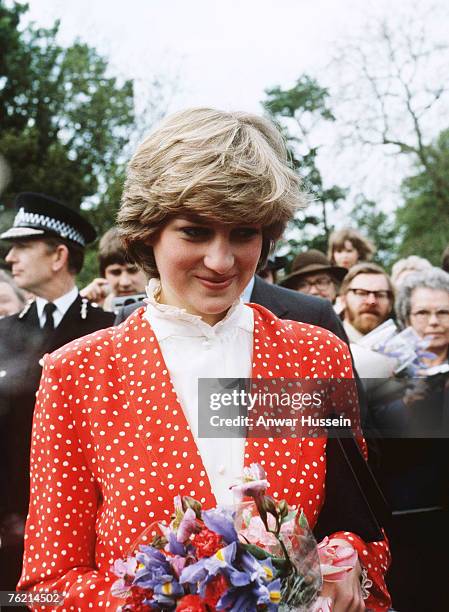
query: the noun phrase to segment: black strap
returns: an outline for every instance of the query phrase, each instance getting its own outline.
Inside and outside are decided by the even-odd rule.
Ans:
[[[314,531],[316,538],[321,539],[325,536],[338,531],[350,531],[358,535],[367,542],[383,540],[382,527],[387,527],[390,521],[391,513],[387,503],[371,470],[365,460],[355,439],[345,431],[340,437],[335,429],[331,431],[327,442],[326,457],[326,497]]]
[[[56,309],[56,308],[55,304],[51,302],[47,302],[44,307],[44,312],[46,316],[45,322],[43,328],[44,330],[49,331],[53,331],[55,328],[53,314]]]

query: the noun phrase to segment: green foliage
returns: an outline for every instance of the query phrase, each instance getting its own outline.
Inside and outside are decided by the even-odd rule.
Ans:
[[[326,252],[328,237],[333,228],[328,219],[328,208],[335,209],[346,194],[346,189],[335,185],[326,188],[317,163],[319,147],[310,145],[309,138],[317,123],[324,121],[335,121],[334,116],[328,104],[329,92],[320,86],[316,80],[304,74],[291,89],[282,90],[279,86],[266,90],[267,99],[263,103],[264,108],[279,127],[287,141],[293,166],[302,177],[306,188],[312,196],[312,202],[306,211],[300,211],[295,218],[288,242],[292,251],[315,248]]]
[[[420,162],[416,166],[417,172],[402,182],[403,205],[397,209],[396,214],[395,228],[401,239],[398,253],[400,257],[416,254],[429,259],[435,266],[440,264],[442,252],[449,242],[449,129],[441,132],[435,143],[427,147],[425,152],[426,168]]]
[[[123,162],[122,152],[134,126],[133,82],[129,80],[119,83],[115,77],[108,76],[108,63],[94,49],[79,41],[64,49],[57,43],[58,21],[49,29],[39,28],[32,24],[22,29],[19,21],[28,7],[15,3],[8,6],[0,0],[0,47],[3,51],[0,61],[0,150],[10,167],[11,180],[2,198],[4,205],[9,206],[16,193],[27,190],[41,191],[59,198],[74,208],[79,208],[82,201],[96,196],[91,202],[94,207],[115,207],[119,201],[109,202],[107,196],[111,183],[115,183]]]

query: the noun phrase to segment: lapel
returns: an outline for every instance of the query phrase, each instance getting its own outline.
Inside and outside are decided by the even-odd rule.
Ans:
[[[252,302],[260,305],[272,312],[279,318],[285,318],[288,313],[288,310],[279,298],[276,290],[268,283],[256,275],[253,290],[250,297],[251,301]]]
[[[214,507],[216,503],[208,477],[189,426],[172,384],[158,343],[149,323],[143,316],[144,308],[140,308],[120,326],[114,340],[116,360],[129,402],[130,411],[140,440],[144,448],[144,456],[151,469],[151,463],[162,456],[168,435],[172,441],[172,447],[177,449],[177,456],[164,456],[166,463],[166,473],[170,475],[170,481],[161,481],[161,486],[172,491],[174,495],[183,490],[186,479],[187,466],[195,464],[202,466],[199,474],[193,474],[193,479],[203,480],[205,484],[202,502],[206,507]],[[323,460],[325,441],[316,440],[311,444],[307,439],[251,438],[246,441],[244,462],[246,466],[255,461],[264,464],[271,485],[269,493],[278,499],[285,498],[292,505],[298,504],[297,492],[299,483],[306,488],[307,484],[315,486],[311,464]],[[285,347],[297,346],[297,338],[288,325],[261,306],[253,306],[255,322],[253,348],[253,361],[252,378],[259,379],[272,376],[276,364],[276,377],[294,378],[293,365],[298,370],[299,364],[290,364],[291,354]],[[265,360],[264,352],[268,347],[276,349],[275,359]],[[277,334],[282,327],[288,344],[281,343]],[[313,526],[316,513],[311,508],[304,508],[306,512],[310,509],[309,521]],[[169,431],[164,427],[168,410],[172,427]],[[322,491],[318,495],[317,499],[323,499]]]
[[[44,352],[51,352],[64,345],[76,338],[82,336],[80,311],[81,307],[81,298],[79,293],[74,301],[67,310],[58,326],[51,332],[49,334],[44,341]]]

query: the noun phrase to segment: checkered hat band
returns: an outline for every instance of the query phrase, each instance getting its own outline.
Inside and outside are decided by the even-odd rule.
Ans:
[[[54,232],[63,238],[71,240],[85,246],[85,240],[82,234],[70,225],[62,221],[41,214],[28,212],[21,208],[15,218],[13,227],[36,227],[48,230]]]

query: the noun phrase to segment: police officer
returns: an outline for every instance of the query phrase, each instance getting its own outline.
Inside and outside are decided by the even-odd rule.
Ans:
[[[21,193],[16,200],[17,213],[12,227],[0,235],[0,239],[11,241],[11,247],[6,258],[17,286],[35,295],[20,313],[0,319],[0,582],[0,590],[13,590],[20,574],[22,551],[23,527],[27,512],[29,495],[29,447],[35,395],[39,382],[42,356],[77,338],[113,324],[114,315],[94,306],[79,295],[74,279],[83,266],[85,245],[95,240],[96,234],[90,223],[79,214],[51,197],[35,193]]]

